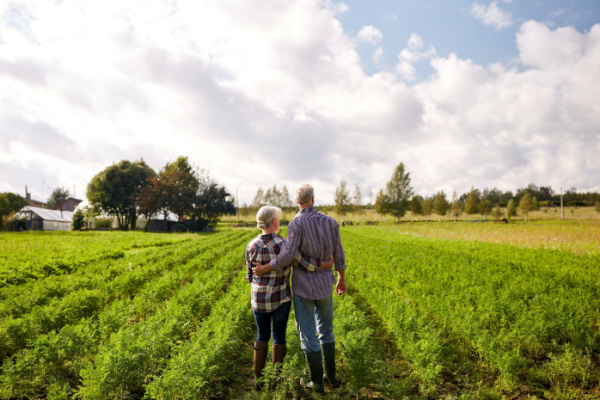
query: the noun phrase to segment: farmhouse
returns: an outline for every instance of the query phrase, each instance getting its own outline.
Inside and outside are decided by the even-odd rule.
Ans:
[[[80,203],[82,203],[82,200],[73,198],[74,197],[69,197],[61,203],[57,205],[54,209],[55,210],[69,211],[73,212]]]
[[[73,212],[71,211],[52,210],[29,206],[24,206],[19,212],[15,214],[14,219],[21,220],[24,222],[24,229],[29,230],[46,230],[53,231],[62,230],[66,231],[70,229]]]

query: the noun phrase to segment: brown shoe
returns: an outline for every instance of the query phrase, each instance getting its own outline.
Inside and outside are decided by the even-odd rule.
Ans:
[[[264,368],[266,363],[268,348],[268,342],[263,342],[255,341],[253,346],[254,350],[254,363],[255,381],[254,385],[256,390],[261,390],[264,385],[263,381],[259,381],[262,375],[262,371]]]

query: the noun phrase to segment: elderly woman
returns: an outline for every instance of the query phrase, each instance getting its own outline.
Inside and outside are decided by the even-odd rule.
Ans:
[[[251,285],[251,304],[258,331],[257,337],[254,343],[254,357],[255,387],[260,390],[262,385],[259,380],[266,362],[269,341],[271,337],[271,324],[273,337],[272,356],[273,365],[282,362],[286,353],[286,329],[291,307],[291,293],[289,281],[292,266],[299,268],[304,268],[312,272],[332,268],[334,263],[330,260],[321,262],[313,258],[307,258],[297,255],[294,261],[280,271],[271,270],[262,276],[254,275],[252,269],[255,262],[265,264],[279,254],[284,241],[283,237],[277,234],[280,227],[281,208],[270,206],[263,206],[257,213],[257,227],[263,232],[248,244],[246,252],[247,279]]]

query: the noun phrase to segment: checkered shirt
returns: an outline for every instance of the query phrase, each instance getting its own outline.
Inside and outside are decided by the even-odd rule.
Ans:
[[[258,262],[262,264],[268,264],[280,251],[285,238],[277,234],[261,234],[248,244],[245,255],[246,261],[246,278],[251,284],[251,305],[253,310],[261,312],[271,312],[275,310],[283,303],[291,300],[291,293],[289,281],[292,266],[300,266],[312,271],[318,269],[320,263],[317,259],[311,258],[304,258],[298,255],[290,264],[281,269],[281,271],[273,271],[265,274],[259,277],[252,273],[253,262]]]

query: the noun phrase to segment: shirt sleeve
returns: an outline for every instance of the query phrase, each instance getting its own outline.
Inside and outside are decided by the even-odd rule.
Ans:
[[[284,241],[282,248],[279,254],[273,259],[270,262],[271,267],[275,270],[280,271],[286,266],[290,264],[294,259],[298,252],[300,243],[301,235],[297,231],[293,220],[288,226],[288,232],[287,237]]]
[[[339,230],[339,225],[336,225],[335,232],[333,256],[335,265],[335,270],[337,271],[346,269],[345,258],[345,253],[341,241]]]
[[[252,277],[253,273],[252,268],[253,267],[252,262],[252,257],[250,248],[247,248],[246,251],[245,255],[246,263],[246,278],[249,283],[252,283]]]
[[[321,264],[319,260],[309,256],[303,256],[299,253],[297,253],[293,263],[294,266],[300,266],[311,272],[318,271]]]

